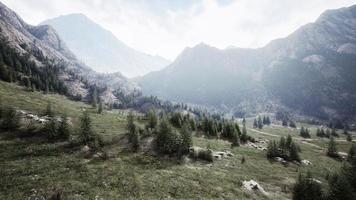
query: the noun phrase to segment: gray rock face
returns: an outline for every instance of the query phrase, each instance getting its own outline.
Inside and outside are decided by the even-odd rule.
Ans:
[[[80,14],[71,14],[47,20],[40,24],[48,24],[54,27],[58,32],[61,37],[68,45],[71,50],[77,55],[79,59],[83,61],[94,69],[95,71],[109,73],[120,72],[126,76],[131,77],[143,75],[149,72],[161,69],[169,64],[169,61],[158,56],[153,56],[136,51],[117,39],[113,34],[92,21],[84,15]]]
[[[240,115],[257,112],[274,110],[282,107],[313,116],[325,118],[332,114],[336,117],[356,117],[356,56],[355,52],[356,42],[356,6],[327,11],[314,23],[307,24],[285,38],[274,40],[264,47],[257,49],[247,49],[231,48],[222,50],[202,44],[184,50],[174,62],[163,70],[146,75],[138,80],[144,94],[156,95],[171,100],[207,105],[234,110]]]

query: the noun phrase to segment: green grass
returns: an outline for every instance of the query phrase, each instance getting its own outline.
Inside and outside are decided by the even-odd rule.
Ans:
[[[322,181],[324,186],[326,182],[325,177],[328,172],[338,170],[342,164],[325,156],[325,152],[311,146],[300,143],[302,149],[301,158],[310,160],[314,165],[306,167],[291,164],[287,167],[267,160],[264,152],[242,146],[234,149],[230,149],[230,143],[222,140],[194,137],[194,145],[202,147],[210,146],[214,150],[230,150],[235,155],[231,158],[216,161],[210,165],[201,161],[178,162],[175,158],[156,157],[140,153],[130,153],[120,139],[125,133],[126,120],[125,111],[116,110],[99,115],[89,106],[83,103],[70,101],[65,97],[58,95],[45,95],[39,92],[28,92],[17,86],[6,83],[0,81],[0,92],[2,103],[12,105],[19,109],[40,113],[45,109],[47,102],[51,102],[57,115],[65,112],[71,117],[75,127],[77,126],[83,109],[90,110],[93,123],[94,130],[102,136],[108,144],[104,149],[114,156],[108,160],[87,159],[77,150],[69,147],[67,142],[57,143],[48,143],[39,137],[25,138],[14,137],[12,133],[0,133],[0,199],[34,199],[49,196],[54,188],[63,190],[64,199],[167,199],[171,198],[178,199],[291,199],[291,188],[299,172],[311,171],[317,179]],[[241,187],[241,181],[255,179],[270,194],[266,196],[261,194],[248,192]],[[262,131],[285,136],[291,133],[288,129],[273,127],[265,127]],[[257,138],[280,139],[263,135],[249,131],[249,134]],[[327,141],[320,140],[316,141],[320,146],[326,145]],[[341,149],[350,147],[345,143],[339,145]],[[242,155],[246,160],[245,164],[241,164]],[[144,124],[144,120],[138,123]]]

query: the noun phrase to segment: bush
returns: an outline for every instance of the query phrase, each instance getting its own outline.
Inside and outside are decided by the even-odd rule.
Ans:
[[[53,142],[57,139],[58,135],[58,128],[57,128],[58,126],[55,120],[51,119],[53,120],[51,120],[45,124],[44,131],[47,136],[47,139],[52,142]]]
[[[64,115],[61,119],[61,120],[59,123],[57,120],[53,119],[46,123],[44,128],[44,132],[45,132],[49,141],[54,142],[58,140],[68,140],[70,136],[70,127],[67,121],[67,117],[65,116]]]
[[[139,150],[140,146],[140,138],[139,127],[138,129],[137,125],[133,124],[133,125],[128,126],[131,127],[128,134],[129,134],[129,138],[128,136],[129,141],[131,144],[131,146],[134,152],[137,152]]]
[[[44,109],[43,115],[51,117],[55,116],[54,115],[52,108],[52,106],[51,102],[48,102],[48,103],[45,110]]]
[[[173,155],[174,154],[181,156],[180,155],[187,153],[192,144],[191,132],[190,132],[188,127],[185,124],[180,133],[172,129],[172,128],[167,119],[163,118],[165,119],[162,119],[157,132],[156,139],[156,150],[161,153]]]
[[[209,162],[213,162],[213,154],[212,150],[208,149],[204,149],[199,147],[193,147],[195,148],[191,148],[190,154],[190,158],[191,157],[196,160],[199,159],[204,160]]]
[[[198,156],[198,158],[209,162],[213,162],[213,152],[209,149],[203,151],[199,151]]]
[[[0,122],[0,127],[1,129],[6,131],[11,130],[13,131],[18,129],[20,125],[20,116],[17,112],[15,108],[11,106],[6,106],[1,108],[2,112],[1,111],[2,118]]]

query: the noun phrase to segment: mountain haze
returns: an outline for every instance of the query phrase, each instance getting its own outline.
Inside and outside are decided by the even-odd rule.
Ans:
[[[171,65],[160,71],[151,73],[143,77],[138,81],[142,88],[144,94],[156,95],[170,100],[181,101],[231,109],[243,115],[244,113],[274,110],[278,108],[287,108],[301,113],[324,118],[333,117],[343,118],[356,115],[356,6],[346,8],[326,11],[315,22],[303,26],[286,38],[278,39],[259,49],[248,49],[230,48],[222,50],[203,44],[198,45],[192,48],[186,48]]]
[[[70,14],[47,20],[41,23],[50,25],[55,28],[71,50],[77,55],[79,59],[83,61],[94,69],[95,71],[108,73],[115,72],[120,72],[126,76],[131,77],[143,75],[149,72],[161,69],[169,64],[169,61],[159,56],[153,56],[134,50],[116,38],[110,31],[106,30],[99,25],[90,20],[89,18],[82,14]]]

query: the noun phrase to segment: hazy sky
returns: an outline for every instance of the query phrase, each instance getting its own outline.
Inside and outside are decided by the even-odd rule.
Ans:
[[[193,46],[201,42],[220,48],[225,48],[229,46],[244,47],[259,47],[263,46],[273,39],[286,36],[302,25],[315,20],[325,9],[333,9],[356,4],[356,0],[164,0],[37,0],[0,0],[19,14],[26,21],[31,24],[37,24],[46,19],[70,13],[82,13],[112,32],[123,42],[136,49],[153,55],[157,54],[172,60],[187,46]]]

